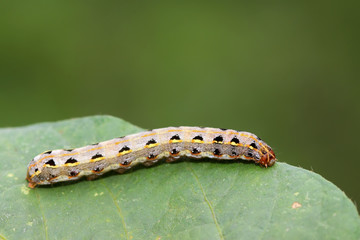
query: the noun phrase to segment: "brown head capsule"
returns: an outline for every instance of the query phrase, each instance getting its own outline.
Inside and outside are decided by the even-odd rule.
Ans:
[[[270,166],[274,165],[277,160],[274,153],[272,149],[268,150],[267,151],[264,155],[263,153],[263,155],[259,161],[259,164],[266,167],[270,167]]]

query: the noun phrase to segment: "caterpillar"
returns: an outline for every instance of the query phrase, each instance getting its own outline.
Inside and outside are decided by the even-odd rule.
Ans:
[[[98,143],[74,149],[62,149],[43,152],[32,159],[27,168],[27,175],[28,185],[31,189],[38,185],[45,185],[59,182],[77,180],[83,176],[87,176],[89,180],[93,179],[111,170],[121,173],[141,163],[147,166],[151,165],[163,158],[167,158],[167,161],[174,161],[183,156],[196,159],[201,158],[211,158],[219,160],[233,160],[240,159],[253,161],[261,166],[268,167],[273,165],[277,160],[273,151],[268,145],[254,134],[247,132],[228,129],[193,127],[167,127],[129,135]]]

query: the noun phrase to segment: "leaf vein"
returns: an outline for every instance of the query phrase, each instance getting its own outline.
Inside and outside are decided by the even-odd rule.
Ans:
[[[116,200],[115,196],[105,183],[101,182],[105,187],[109,193],[113,201],[113,202],[117,209],[119,215],[121,219],[124,230],[125,231],[126,239],[130,240],[128,233],[128,231],[126,227],[125,219],[122,213],[122,211]]]
[[[203,195],[203,197],[209,208],[211,212],[213,220],[215,224],[221,240],[224,240],[224,237],[221,229],[218,223],[215,213],[214,209],[211,203],[208,199],[204,189],[201,183],[200,182],[198,177],[193,169],[189,167],[187,167],[191,172],[200,188]]]

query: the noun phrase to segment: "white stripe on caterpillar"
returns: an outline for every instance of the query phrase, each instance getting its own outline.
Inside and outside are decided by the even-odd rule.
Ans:
[[[76,180],[84,176],[88,176],[88,179],[92,179],[109,171],[114,170],[121,173],[140,163],[147,165],[152,165],[160,159],[165,158],[169,161],[173,161],[183,156],[193,158],[212,158],[220,160],[233,160],[240,159],[253,161],[265,167],[272,166],[276,161],[276,157],[272,149],[264,142],[254,134],[247,132],[243,132],[227,129],[192,127],[168,127],[134,134],[78,148],[65,150],[64,149],[48,151],[38,155],[29,163],[26,178],[29,182],[29,187],[33,188],[37,185],[45,185],[65,181]]]

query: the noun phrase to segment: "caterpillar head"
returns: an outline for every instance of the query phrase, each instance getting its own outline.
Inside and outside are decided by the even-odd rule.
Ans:
[[[270,166],[274,165],[277,160],[273,151],[270,147],[267,146],[265,149],[261,158],[259,161],[259,164],[266,167],[270,167]]]

